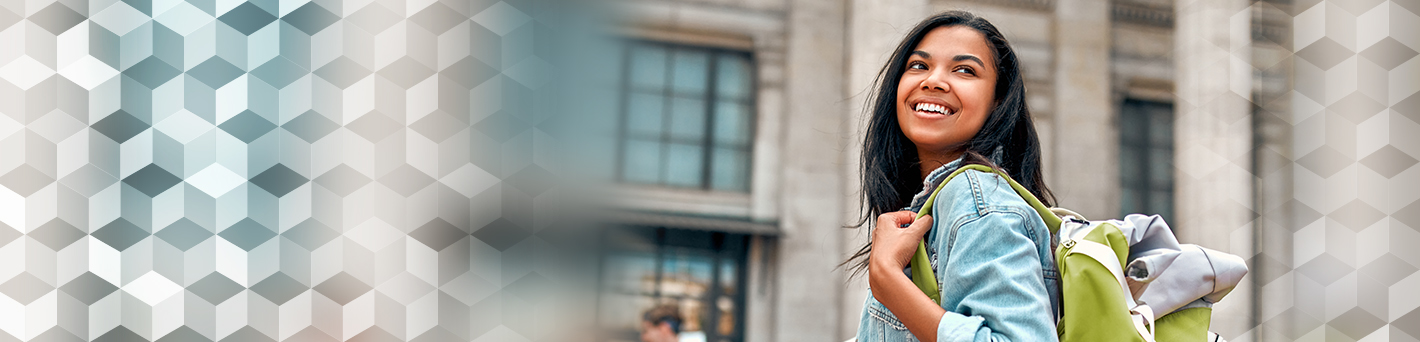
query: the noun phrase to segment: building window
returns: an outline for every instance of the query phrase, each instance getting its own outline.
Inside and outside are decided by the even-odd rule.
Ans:
[[[1174,182],[1173,143],[1173,109],[1171,104],[1130,99],[1125,101],[1120,110],[1120,171],[1122,187],[1121,206],[1122,214],[1140,213],[1161,215],[1166,219],[1173,219],[1173,186]]]
[[[618,178],[623,182],[728,191],[748,192],[753,128],[753,75],[750,55],[746,52],[645,42],[632,42],[626,46],[623,63],[621,120],[619,142]]]
[[[745,270],[748,236],[740,234],[647,227],[629,227],[615,230],[609,235],[611,250],[603,260],[599,323],[609,335],[609,341],[638,341],[642,313],[656,305],[672,303],[679,305],[684,321],[681,326],[681,340],[701,340],[709,342],[743,342]]]

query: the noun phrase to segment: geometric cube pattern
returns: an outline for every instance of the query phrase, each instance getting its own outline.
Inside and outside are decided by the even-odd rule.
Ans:
[[[1420,341],[1420,259],[1420,169],[1416,166],[1420,153],[1420,62],[1420,1],[1311,0],[1291,3],[1293,35],[1288,43],[1294,84],[1288,97],[1290,112],[1276,113],[1295,137],[1288,155],[1294,198],[1274,211],[1290,213],[1290,224],[1268,227],[1268,234],[1290,242],[1290,254],[1265,252],[1253,258],[1251,265],[1260,275],[1262,309],[1258,319],[1270,340],[1347,341]]]
[[[546,341],[552,330],[528,323],[541,294],[504,290],[553,280],[539,265],[517,263],[548,244],[535,232],[550,223],[532,214],[531,205],[554,195],[550,184],[503,186],[501,179],[546,179],[550,165],[535,165],[533,141],[546,136],[524,102],[541,82],[536,72],[502,73],[520,65],[546,65],[532,37],[547,31],[531,3],[511,0],[98,0],[0,0],[0,164],[0,341]],[[484,121],[522,128],[515,133],[474,129]]]

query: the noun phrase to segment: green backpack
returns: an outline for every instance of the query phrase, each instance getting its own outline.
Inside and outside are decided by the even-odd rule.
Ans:
[[[1159,310],[1164,314],[1156,319],[1154,315],[1157,307],[1139,303],[1138,295],[1148,283],[1131,282],[1124,276],[1130,250],[1129,240],[1114,221],[1089,222],[1069,210],[1047,208],[1031,193],[1004,173],[982,165],[966,165],[952,173],[938,185],[915,217],[920,218],[930,213],[936,196],[952,178],[968,170],[996,173],[1007,182],[1041,216],[1052,235],[1061,242],[1054,249],[1055,261],[1061,277],[1061,315],[1056,327],[1061,342],[1092,341],[1145,341],[1152,342],[1213,341],[1220,339],[1209,331],[1211,305],[1227,293],[1242,275],[1232,271],[1229,277],[1204,276],[1180,270],[1174,278],[1184,277],[1189,280],[1164,279],[1166,263],[1156,271],[1164,273],[1148,280],[1179,282],[1184,286],[1170,286],[1154,292],[1169,291],[1175,288],[1204,287],[1193,284],[1205,281],[1211,283],[1216,278],[1226,289],[1218,292],[1210,288],[1201,293],[1169,294],[1175,297],[1185,295],[1187,305],[1173,304]],[[937,303],[941,303],[940,292],[926,253],[925,242],[920,242],[910,264],[914,284]],[[1241,258],[1231,259],[1223,253],[1192,246],[1193,255],[1222,259],[1224,264],[1241,264]],[[1172,232],[1165,229],[1168,239],[1173,239]]]

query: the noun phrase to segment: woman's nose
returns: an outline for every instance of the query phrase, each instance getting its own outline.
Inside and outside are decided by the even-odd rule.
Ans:
[[[921,81],[921,88],[924,90],[929,90],[934,89],[942,91],[948,91],[950,88],[949,84],[944,80],[946,76],[938,72],[933,72]]]

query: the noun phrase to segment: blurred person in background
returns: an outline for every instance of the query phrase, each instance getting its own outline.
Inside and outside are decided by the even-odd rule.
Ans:
[[[683,320],[678,306],[673,304],[662,304],[647,310],[643,315],[642,322],[641,342],[678,342],[678,337]]]

